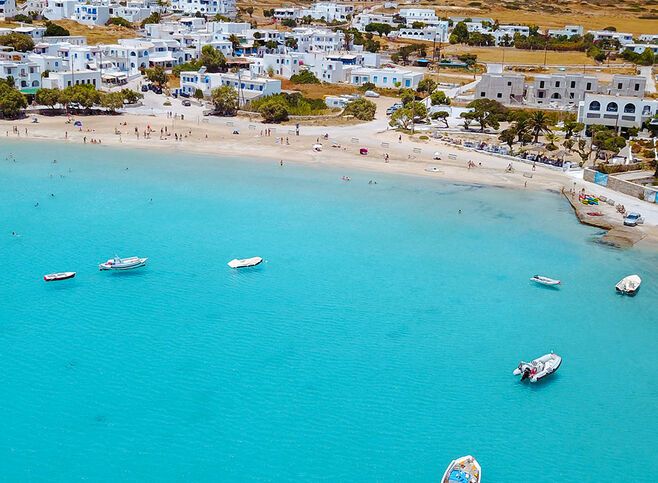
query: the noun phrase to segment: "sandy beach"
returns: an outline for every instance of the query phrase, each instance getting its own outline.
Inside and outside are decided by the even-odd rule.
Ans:
[[[376,172],[430,177],[447,181],[517,189],[561,191],[585,188],[590,193],[607,195],[625,204],[626,208],[640,210],[647,221],[643,227],[640,245],[658,246],[658,207],[626,196],[583,181],[575,175],[540,166],[512,161],[513,171],[508,171],[509,159],[471,150],[436,140],[425,141],[387,129],[385,118],[357,125],[321,126],[300,126],[298,136],[295,124],[275,125],[258,123],[244,117],[226,118],[203,117],[191,120],[175,117],[126,114],[114,116],[74,116],[68,124],[64,116],[37,116],[38,123],[31,122],[34,116],[18,121],[0,121],[0,133],[8,140],[49,141],[106,146],[146,149],[162,149],[225,156],[244,156],[277,163],[304,163],[344,168],[346,177],[355,169]],[[597,207],[611,226],[621,225],[622,217],[609,205]],[[313,144],[322,143],[322,151],[314,151]],[[360,148],[368,148],[368,155],[360,155]],[[439,153],[441,160],[432,159],[435,152]],[[75,127],[74,121],[82,121],[82,127]]]

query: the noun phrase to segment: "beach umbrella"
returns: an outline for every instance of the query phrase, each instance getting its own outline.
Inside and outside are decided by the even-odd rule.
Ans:
[[[79,121],[75,121],[74,124],[75,127],[82,127],[82,122],[78,120]]]

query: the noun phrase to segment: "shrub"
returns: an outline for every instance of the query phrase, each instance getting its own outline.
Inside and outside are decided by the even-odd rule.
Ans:
[[[57,24],[51,22],[47,22],[45,31],[44,36],[54,36],[58,37],[65,36],[69,36],[70,32],[65,28]]]
[[[374,119],[376,110],[376,103],[364,98],[360,98],[356,100],[349,103],[343,111],[343,115],[351,115],[360,120],[367,121],[371,121]]]
[[[280,93],[251,101],[247,107],[248,110],[255,112],[260,112],[260,108],[271,100],[275,100],[284,105],[289,115],[314,115],[321,114],[328,108],[322,99],[305,98],[301,93]]]
[[[133,27],[132,23],[125,19],[121,17],[112,17],[107,21],[106,25],[115,25],[124,27],[129,28],[133,28]]]
[[[305,70],[297,74],[291,76],[290,81],[296,84],[320,84],[319,79],[310,71]]]
[[[279,123],[288,120],[288,112],[284,103],[279,100],[275,99],[270,99],[261,105],[259,112],[263,118],[265,123]]]

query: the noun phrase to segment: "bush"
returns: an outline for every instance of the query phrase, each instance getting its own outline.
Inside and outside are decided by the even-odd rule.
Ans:
[[[31,37],[27,35],[13,32],[5,35],[0,35],[0,45],[10,46],[15,50],[19,52],[24,52],[32,50],[34,47],[34,43]]]
[[[343,115],[351,115],[360,120],[367,121],[371,121],[374,119],[376,110],[376,104],[368,99],[362,98],[361,98],[349,103],[343,111]]]
[[[14,23],[15,22],[19,22],[31,24],[33,23],[33,19],[30,17],[26,15],[22,14],[16,14],[13,18]]]
[[[133,27],[132,23],[125,19],[121,17],[112,17],[107,21],[106,25],[113,25],[120,26],[128,28],[133,28]]]
[[[44,36],[52,36],[54,37],[69,36],[70,32],[65,28],[57,24],[51,22],[47,22],[45,31]]]
[[[363,92],[371,90],[373,90],[377,87],[376,86],[374,83],[370,82],[367,82],[359,86],[359,90]]]
[[[275,100],[284,105],[289,115],[297,115],[301,116],[322,114],[328,108],[322,99],[305,98],[301,93],[280,93],[251,101],[246,109],[255,112],[260,112],[260,108],[271,100]]]
[[[142,21],[140,25],[142,28],[147,24],[155,24],[159,23],[161,19],[161,15],[157,12],[154,12]]]
[[[293,28],[297,27],[297,22],[293,19],[284,19],[281,21],[281,25],[291,28]]]
[[[288,112],[285,105],[279,100],[275,99],[270,99],[261,105],[259,112],[263,118],[265,123],[279,123],[288,120]]]
[[[319,79],[310,71],[305,70],[297,74],[291,76],[290,79],[291,82],[297,84],[320,84]]]

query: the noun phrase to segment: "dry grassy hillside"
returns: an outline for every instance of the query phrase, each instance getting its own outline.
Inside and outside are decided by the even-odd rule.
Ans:
[[[582,24],[588,29],[601,29],[612,25],[620,31],[635,33],[658,33],[658,0],[626,0],[622,2],[615,0],[483,0],[460,0],[440,1],[423,1],[408,6],[412,7],[435,8],[439,16],[482,16],[491,17],[505,23],[537,24],[541,27],[560,27],[566,24]],[[295,6],[310,5],[312,1],[261,0],[257,2],[253,0],[238,0],[238,7],[252,6],[255,10],[253,18],[259,21],[266,20],[262,16],[262,10],[282,6]],[[356,6],[366,6],[371,7],[375,4],[384,2],[350,2]],[[404,2],[400,1],[399,8],[404,7]]]

